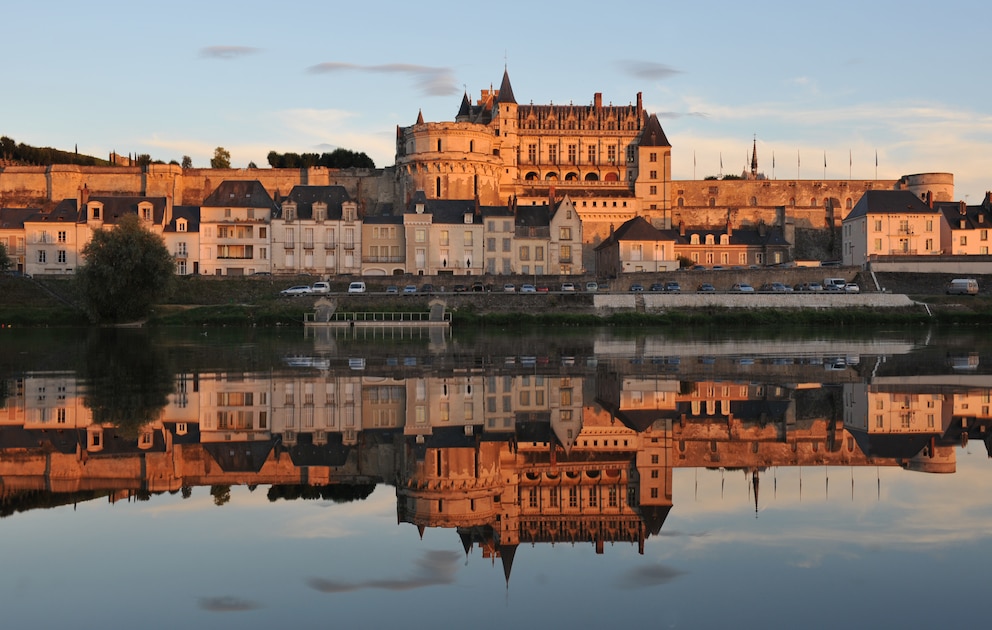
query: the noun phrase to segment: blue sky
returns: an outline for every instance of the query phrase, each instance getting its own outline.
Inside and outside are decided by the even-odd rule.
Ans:
[[[6,92],[0,102],[0,133],[31,145],[56,147],[96,155],[142,153],[167,161],[190,155],[195,166],[207,166],[215,146],[229,149],[233,166],[265,165],[268,151],[320,152],[339,147],[368,153],[380,167],[393,163],[396,126],[413,124],[420,109],[427,121],[453,120],[465,89],[474,100],[482,89],[498,85],[506,65],[518,102],[588,104],[599,91],[605,103],[627,104],[642,92],[646,110],[657,113],[673,147],[673,178],[686,180],[720,173],[741,173],[756,136],[761,171],[776,178],[875,178],[890,178],[917,172],[953,172],[957,198],[976,204],[992,186],[989,150],[992,145],[991,85],[986,78],[992,55],[982,33],[992,21],[992,4],[981,2],[836,2],[814,5],[792,2],[661,2],[614,5],[577,0],[569,3],[359,2],[175,2],[156,4],[112,1],[27,3],[6,1],[2,10]]]

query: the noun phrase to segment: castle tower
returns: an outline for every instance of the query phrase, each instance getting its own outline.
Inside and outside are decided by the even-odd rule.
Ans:
[[[519,147],[518,106],[509,80],[508,71],[504,68],[504,74],[493,105],[494,139],[494,146],[498,148],[504,167],[505,174],[501,180],[500,193],[500,198],[505,198],[515,192],[515,185],[519,177]]]
[[[647,117],[638,140],[635,182],[635,196],[640,200],[642,215],[649,219],[661,219],[664,229],[671,229],[670,189],[671,185],[671,146],[655,113]]]

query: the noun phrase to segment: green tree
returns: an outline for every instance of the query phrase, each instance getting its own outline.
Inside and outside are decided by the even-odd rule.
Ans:
[[[133,321],[146,316],[154,303],[168,293],[174,274],[174,262],[161,237],[145,229],[136,215],[126,215],[118,221],[115,228],[95,231],[92,239],[82,250],[86,263],[77,270],[76,279],[88,313],[94,322],[110,322]]]
[[[187,155],[182,155],[181,168],[186,169],[192,168],[192,161],[191,157]]]
[[[0,271],[4,271],[11,267],[12,262],[7,253],[6,246],[2,243],[0,243]]]
[[[230,152],[222,147],[217,147],[214,152],[214,155],[210,162],[211,168],[218,169],[226,169],[231,167],[230,158]]]

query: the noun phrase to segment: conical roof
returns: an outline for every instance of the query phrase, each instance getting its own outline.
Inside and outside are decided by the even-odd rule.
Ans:
[[[515,104],[517,103],[514,96],[508,75],[508,71],[504,68],[504,73],[498,94],[498,103],[504,103]]]

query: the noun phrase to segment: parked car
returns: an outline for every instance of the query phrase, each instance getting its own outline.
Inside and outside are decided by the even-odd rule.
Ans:
[[[420,292],[426,294],[434,294],[434,285],[431,283],[424,283],[421,287]]]
[[[629,290],[631,292],[643,292],[644,288],[642,284],[638,283],[635,283],[630,285]]]
[[[846,283],[844,288],[845,292],[850,293],[860,293],[860,288],[858,284],[851,282]]]
[[[712,284],[708,283],[701,283],[697,288],[697,292],[715,292],[716,290]]]
[[[511,293],[516,292],[516,288],[514,284],[510,283],[504,284],[503,291],[503,292],[507,293]]]
[[[466,285],[462,284],[455,284],[453,287],[453,292],[458,293],[463,293],[468,291],[468,287]]]
[[[523,284],[520,289],[520,293],[536,293],[537,291],[534,285],[530,284]]]
[[[546,286],[542,285],[541,286],[537,286],[536,291],[539,293],[549,293],[550,289]]]
[[[585,292],[596,292],[599,288],[598,282],[590,281],[585,284]]]
[[[664,291],[664,285],[661,283],[652,283],[649,288],[649,291],[656,292],[660,292]]]
[[[363,281],[356,281],[350,283],[348,287],[348,293],[352,294],[363,293],[367,291],[366,283]]]
[[[486,286],[481,282],[474,282],[471,287],[471,292],[486,292]]]
[[[312,294],[312,290],[310,286],[304,285],[300,285],[298,286],[294,286],[280,291],[280,294],[284,296],[292,296],[294,297],[299,296],[308,295]]]
[[[778,282],[774,282],[763,284],[760,291],[767,292],[792,292],[792,288],[787,286],[782,283]]]
[[[386,289],[386,293],[389,294],[396,294],[399,292],[398,287],[393,285],[389,285]]]
[[[672,281],[674,282],[667,282],[665,285],[665,291],[672,293],[680,293],[681,291],[680,283]]]
[[[574,292],[575,290],[575,285],[570,282],[566,282],[561,284],[561,291],[564,292]]]
[[[735,283],[731,288],[731,292],[754,293],[754,288],[750,284],[746,283]]]
[[[958,278],[952,280],[945,286],[945,294],[972,295],[977,295],[979,291],[979,286],[977,280],[972,278]]]
[[[417,293],[417,289],[416,285],[409,284],[411,285],[406,285],[403,289],[403,294],[413,294]]]
[[[311,288],[311,292],[315,294],[328,294],[330,291],[330,285],[328,282],[318,281],[313,284]]]

